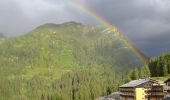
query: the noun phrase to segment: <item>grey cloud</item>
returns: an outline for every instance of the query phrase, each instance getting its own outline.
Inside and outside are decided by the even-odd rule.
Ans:
[[[86,4],[92,9],[93,9],[99,14],[105,18],[110,22],[118,27],[122,33],[128,37],[134,44],[148,56],[151,56],[158,55],[164,51],[169,50],[170,50],[170,5],[170,1],[168,0],[130,0],[126,1],[124,0],[97,0],[93,1],[91,0],[86,0]]]
[[[4,32],[7,35],[14,35],[23,34],[28,32],[38,26],[42,24],[49,23],[63,23],[63,22],[75,20],[80,22],[89,23],[95,23],[95,20],[88,15],[84,13],[80,10],[73,6],[70,6],[68,2],[73,0],[1,0],[0,3],[0,10],[1,14],[0,21],[0,32]]]
[[[55,5],[46,0],[1,0],[0,3],[0,10],[1,14],[0,21],[0,31],[3,32],[8,35],[12,35],[21,34],[25,33],[42,24],[47,23],[51,23],[49,22],[56,23],[61,23],[66,21],[75,20],[76,20],[76,18],[74,14],[70,13],[69,9],[65,9],[67,8],[67,5],[61,0],[56,0],[58,1]]]

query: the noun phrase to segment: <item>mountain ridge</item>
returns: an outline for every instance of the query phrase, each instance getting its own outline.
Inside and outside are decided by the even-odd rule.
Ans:
[[[0,45],[0,78],[3,80],[0,80],[0,90],[5,91],[0,95],[0,99],[9,99],[13,98],[15,100],[35,100],[40,99],[43,95],[48,95],[57,88],[61,91],[69,91],[71,85],[70,81],[78,76],[81,76],[78,78],[81,82],[81,86],[79,83],[75,83],[80,85],[79,89],[86,88],[86,84],[92,84],[88,82],[90,81],[96,83],[98,83],[98,87],[108,88],[111,87],[113,88],[109,91],[113,91],[117,89],[112,86],[114,84],[118,84],[120,80],[115,82],[116,78],[113,78],[113,76],[120,78],[121,74],[126,73],[130,69],[135,66],[142,66],[143,62],[124,44],[110,30],[104,31],[108,27],[100,26],[92,26],[84,25],[71,22],[59,25],[53,24],[46,24],[36,28],[30,32],[24,35],[16,37],[12,37],[4,40]],[[59,93],[57,91],[57,95],[61,96],[67,100],[71,95],[66,92],[67,96],[63,97],[61,94],[65,92]],[[101,93],[96,94],[96,96],[103,95],[108,91],[100,89]],[[65,84],[66,88],[60,88],[60,82],[62,86]],[[109,85],[103,85],[106,80]],[[56,88],[52,88],[54,84],[59,84],[53,87]],[[69,81],[70,82],[62,83],[65,81]],[[96,87],[95,91],[99,91]],[[85,96],[86,93],[81,95]],[[53,90],[49,90],[50,87]],[[44,91],[48,91],[48,94]],[[66,80],[62,78],[68,79]]]

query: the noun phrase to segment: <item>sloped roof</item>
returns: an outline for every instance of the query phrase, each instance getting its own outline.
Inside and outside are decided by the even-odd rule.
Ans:
[[[118,92],[115,92],[107,96],[97,98],[94,100],[119,100],[120,98],[120,94],[122,93]]]
[[[151,81],[152,82],[156,82],[158,81],[154,80],[148,78],[144,78],[146,79],[142,79],[134,80],[128,83],[121,86],[119,87],[135,87],[147,82]]]
[[[122,93],[119,92],[115,92],[107,96],[107,98],[120,98],[120,94]]]
[[[165,83],[169,81],[170,81],[170,78],[168,78],[165,82]]]

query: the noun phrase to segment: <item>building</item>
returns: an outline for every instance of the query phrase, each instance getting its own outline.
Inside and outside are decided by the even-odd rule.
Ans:
[[[170,78],[168,79],[163,83],[167,84],[164,86],[165,97],[165,100],[170,100]]]
[[[168,86],[170,86],[170,78],[168,78],[164,83]]]
[[[142,79],[134,80],[121,86],[120,87],[120,92],[115,92],[107,96],[102,97],[94,99],[97,100],[170,100],[170,78],[165,81],[166,82],[151,79],[149,78],[146,78]]]
[[[120,98],[122,100],[164,100],[164,89],[163,85],[164,86],[163,82],[158,81],[147,78],[144,79],[134,80],[128,83],[121,86],[120,87],[120,93],[121,91]]]

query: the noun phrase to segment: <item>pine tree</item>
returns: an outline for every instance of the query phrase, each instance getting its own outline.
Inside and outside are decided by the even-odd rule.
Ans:
[[[137,68],[134,68],[131,75],[131,79],[134,80],[138,79],[139,77],[139,72]]]
[[[139,69],[139,78],[143,78],[145,75],[143,69],[143,67]]]
[[[131,80],[133,79],[133,75],[131,74],[133,74],[133,70],[130,70],[128,73],[127,79],[129,79],[126,81]]]
[[[168,64],[165,62],[163,69],[163,76],[169,75],[168,74]]]
[[[144,65],[144,74],[147,76],[145,77],[150,77],[151,75],[148,65]]]

